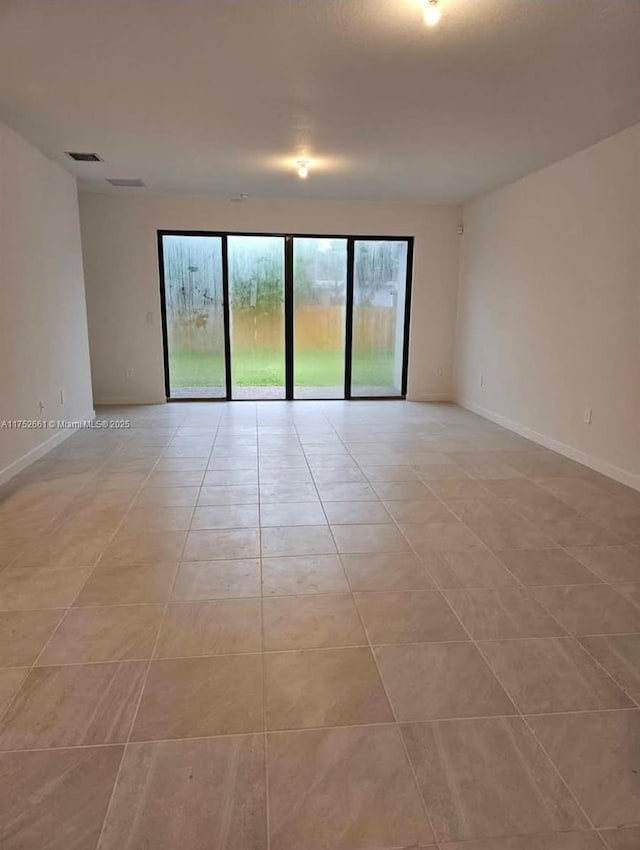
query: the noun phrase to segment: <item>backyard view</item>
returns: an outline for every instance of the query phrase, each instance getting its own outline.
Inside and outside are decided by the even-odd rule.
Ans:
[[[406,241],[356,240],[354,262],[352,383],[352,395],[400,395],[402,386],[402,366],[403,360],[407,257],[407,245]]]
[[[224,361],[215,362],[213,370],[209,353],[180,351],[170,357],[171,381],[174,388],[224,386]],[[342,392],[344,363],[344,352],[306,350],[297,356],[295,367],[296,385],[302,387],[339,386]],[[256,358],[250,355],[234,357],[234,382],[241,386],[258,387],[279,386],[281,365],[278,359]],[[377,359],[359,360],[359,375],[365,384],[391,387],[393,379],[393,363],[387,355]]]
[[[203,396],[224,398],[226,394],[225,377],[222,244],[221,237],[164,235],[163,240],[164,277],[168,354],[171,395],[175,397]]]
[[[234,398],[285,398],[284,265],[284,239],[279,236],[228,236],[229,274],[230,324],[232,359],[232,394]]]
[[[169,372],[172,397],[226,397],[224,327],[222,238],[218,236],[164,235],[163,250]],[[285,398],[284,306],[284,241],[283,237],[228,236],[228,266],[232,393],[234,398]],[[340,398],[344,396],[347,240],[304,237],[294,238],[294,392],[296,398]],[[352,390],[354,395],[400,394],[407,245],[405,241],[373,241],[355,242],[354,272]]]
[[[294,394],[296,398],[314,397],[331,398],[342,398],[344,394],[346,291],[347,243],[345,239],[300,238],[294,239]]]

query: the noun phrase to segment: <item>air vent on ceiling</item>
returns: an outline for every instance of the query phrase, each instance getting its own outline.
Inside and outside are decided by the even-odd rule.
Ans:
[[[123,187],[138,188],[145,187],[145,184],[142,179],[138,178],[107,178],[106,182],[116,187]]]
[[[102,158],[97,154],[92,152],[72,152],[66,151],[67,155],[74,160],[80,162],[103,162]]]

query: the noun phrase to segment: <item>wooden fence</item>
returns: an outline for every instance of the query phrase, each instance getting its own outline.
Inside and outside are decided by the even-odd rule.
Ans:
[[[343,348],[345,328],[345,306],[297,306],[295,313],[296,348],[310,350],[333,350]],[[208,312],[204,311],[188,318],[169,317],[169,343],[171,351],[222,351],[224,346],[222,312],[220,307],[212,307]],[[236,349],[253,349],[272,350],[282,348],[284,336],[284,311],[259,313],[251,309],[233,311],[231,322],[232,344]],[[354,309],[353,345],[360,352],[394,350],[396,327],[395,309],[391,307],[359,306]]]

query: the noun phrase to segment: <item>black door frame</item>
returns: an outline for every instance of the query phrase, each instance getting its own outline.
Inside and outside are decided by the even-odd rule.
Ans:
[[[294,243],[296,238],[347,240],[347,269],[346,284],[344,400],[401,400],[406,398],[407,388],[414,247],[414,236],[356,235],[334,234],[252,232],[158,229],[157,234],[158,266],[160,290],[165,386],[165,394],[168,402],[258,401],[232,398],[232,374],[229,295],[228,236],[278,237],[284,239],[285,380],[285,399],[273,399],[273,401],[330,401],[333,399],[295,399],[294,352]],[[165,296],[165,274],[163,244],[163,236],[199,236],[220,238],[222,250],[222,270],[223,310],[226,395],[221,397],[200,397],[178,398],[171,396],[166,305]],[[407,246],[407,266],[406,271],[401,394],[390,396],[352,396],[353,311],[355,243],[361,241],[405,242]]]

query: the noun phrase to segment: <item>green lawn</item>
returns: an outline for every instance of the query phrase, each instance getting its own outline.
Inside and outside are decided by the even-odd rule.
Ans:
[[[209,352],[175,351],[170,354],[169,361],[171,386],[175,388],[224,386],[224,357],[215,357]],[[302,350],[295,353],[295,384],[302,387],[318,387],[341,386],[344,380],[344,361],[342,352],[326,350]],[[233,383],[237,386],[267,387],[284,385],[284,365],[282,352],[261,352],[258,356],[246,351],[239,351],[232,356]],[[353,365],[353,383],[360,386],[389,387],[393,386],[393,358],[379,355],[364,357],[355,357]]]

